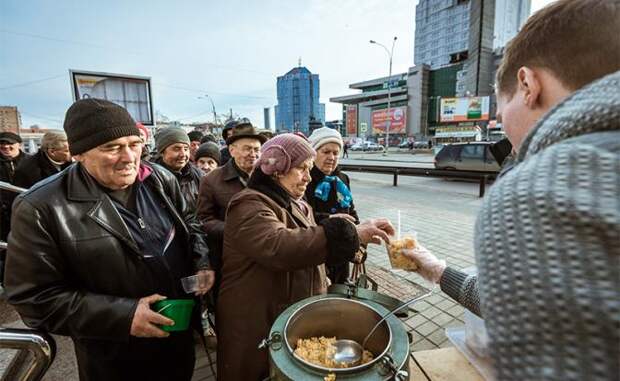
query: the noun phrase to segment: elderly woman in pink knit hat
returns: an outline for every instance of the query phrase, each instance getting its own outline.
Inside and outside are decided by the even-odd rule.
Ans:
[[[224,237],[222,277],[216,316],[218,331],[218,380],[261,380],[268,376],[268,351],[257,349],[258,343],[266,337],[277,316],[290,305],[302,299],[326,292],[327,282],[324,264],[333,265],[347,263],[353,258],[361,243],[379,243],[378,236],[387,241],[394,230],[388,220],[373,220],[356,225],[344,218],[329,218],[316,225],[311,208],[303,199],[306,188],[311,179],[310,173],[316,153],[305,138],[292,134],[283,134],[273,138],[262,146],[260,159],[256,163],[246,189],[235,196],[228,206]]]

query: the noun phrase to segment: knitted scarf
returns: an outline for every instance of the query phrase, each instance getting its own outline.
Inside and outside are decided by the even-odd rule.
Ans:
[[[316,197],[324,202],[328,200],[331,190],[332,182],[335,181],[336,185],[337,199],[338,203],[341,208],[346,208],[350,207],[353,199],[350,190],[342,180],[336,176],[325,176],[321,182],[317,186],[314,193]]]

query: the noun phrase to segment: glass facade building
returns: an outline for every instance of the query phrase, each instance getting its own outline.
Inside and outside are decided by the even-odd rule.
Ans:
[[[322,122],[325,120],[325,105],[319,102],[319,75],[313,74],[305,67],[296,67],[284,75],[277,78],[277,95],[278,103],[275,107],[275,116],[276,132],[301,132],[308,136],[310,132],[310,128],[309,124],[311,117]]]
[[[414,61],[416,67],[427,63],[433,70],[450,64],[455,60],[451,56],[468,50],[469,40],[470,2],[459,0],[421,0],[416,7],[415,28]]]

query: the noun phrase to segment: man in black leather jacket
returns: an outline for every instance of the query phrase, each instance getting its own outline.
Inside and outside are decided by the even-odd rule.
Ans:
[[[213,276],[208,266],[207,250],[202,233],[192,229],[194,225],[174,176],[156,164],[140,163],[142,143],[134,121],[125,109],[113,103],[97,99],[85,99],[74,103],[67,112],[64,125],[71,152],[79,162],[60,173],[38,183],[16,199],[8,248],[6,287],[8,300],[18,311],[28,326],[71,337],[74,341],[81,380],[191,380],[194,364],[194,349],[191,331],[165,333],[157,325],[172,325],[172,321],[150,309],[150,304],[161,299],[192,298],[181,290],[180,278],[200,272]]]

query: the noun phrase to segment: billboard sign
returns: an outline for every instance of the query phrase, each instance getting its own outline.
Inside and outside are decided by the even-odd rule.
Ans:
[[[357,105],[346,105],[346,128],[347,136],[357,136],[357,126],[358,122],[357,113]]]
[[[458,122],[484,120],[489,120],[489,96],[483,97],[445,98],[441,99],[440,112],[440,122]]]
[[[146,125],[154,126],[154,121],[150,77],[145,77],[116,74],[70,70],[73,99],[76,101],[80,99],[91,98],[96,98],[105,99],[124,107],[136,121]]]
[[[406,114],[407,106],[401,106],[390,108],[390,126],[389,133],[394,134],[404,134],[406,131]],[[387,109],[382,109],[371,112],[372,129],[374,134],[383,134],[386,132],[387,116]]]

